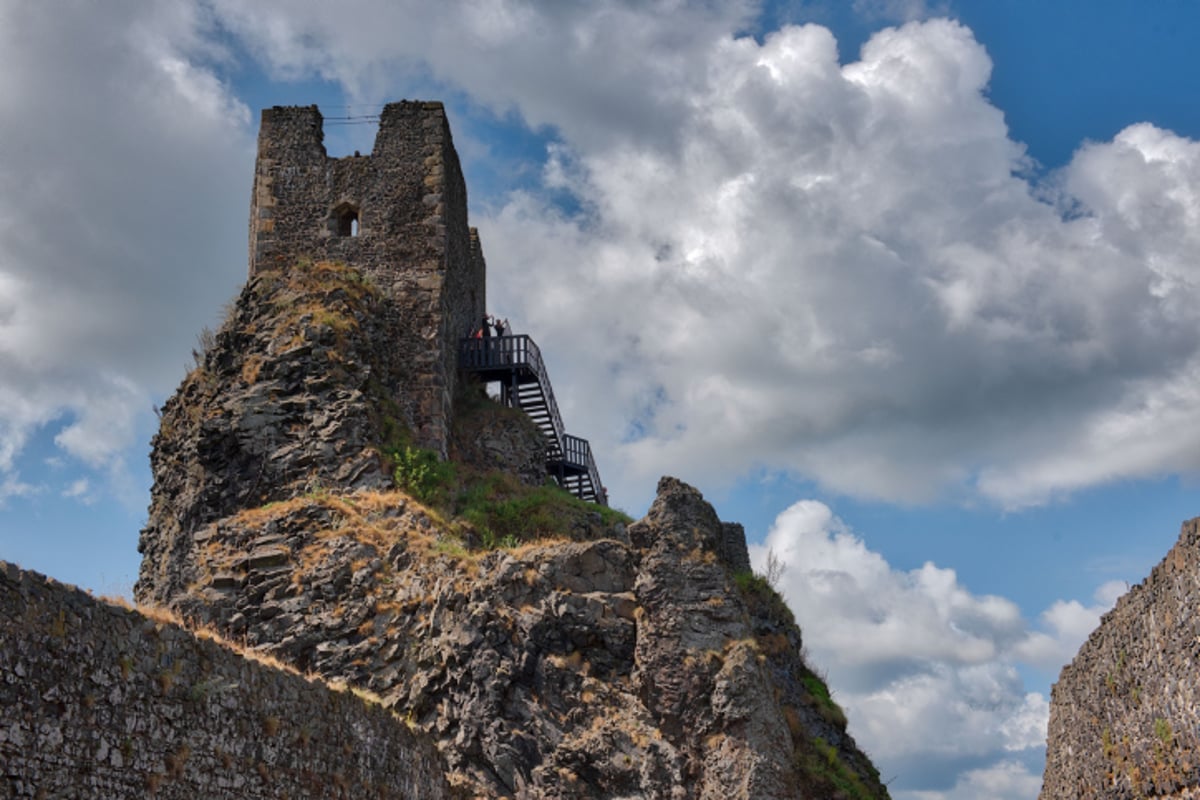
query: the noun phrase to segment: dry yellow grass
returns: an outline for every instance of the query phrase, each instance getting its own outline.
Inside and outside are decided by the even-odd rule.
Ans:
[[[261,369],[264,364],[264,360],[262,356],[256,354],[252,354],[244,361],[241,372],[241,377],[244,383],[248,385],[252,385],[256,383]]]

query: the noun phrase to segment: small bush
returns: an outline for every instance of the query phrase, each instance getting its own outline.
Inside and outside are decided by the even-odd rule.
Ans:
[[[396,464],[393,476],[396,484],[426,505],[436,506],[444,504],[447,491],[455,478],[453,465],[449,462],[441,461],[432,450],[407,446],[396,457]]]

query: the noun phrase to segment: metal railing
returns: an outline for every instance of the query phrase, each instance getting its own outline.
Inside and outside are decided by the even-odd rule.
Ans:
[[[535,422],[547,438],[547,467],[554,474],[560,474],[553,466],[570,467],[575,474],[586,474],[596,501],[606,506],[606,498],[588,441],[565,433],[564,426],[539,347],[527,334],[463,338],[460,349],[460,368],[478,374],[488,380],[500,381],[504,389],[504,396],[509,404],[522,408],[534,418],[529,408],[530,403],[523,402],[521,387],[536,384],[540,409]]]
[[[465,368],[472,369],[528,365],[540,375],[545,376],[545,369],[540,350],[528,335],[507,335],[505,336],[473,337],[462,340],[461,346],[460,365]]]
[[[460,363],[463,368],[475,371],[516,370],[521,367],[527,367],[539,386],[552,431],[546,432],[552,439],[551,446],[561,450],[565,429],[539,348],[528,335],[511,335],[507,336],[470,338],[463,340]],[[518,391],[514,385],[512,391]]]
[[[582,470],[587,474],[593,491],[598,502],[603,505],[607,505],[605,492],[602,486],[595,461],[588,441],[565,433],[563,444],[563,459],[564,463]]]

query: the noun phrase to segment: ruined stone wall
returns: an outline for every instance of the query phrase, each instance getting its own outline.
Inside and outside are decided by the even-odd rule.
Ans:
[[[363,270],[393,301],[386,320],[397,342],[396,363],[404,373],[404,391],[395,393],[411,419],[418,442],[445,455],[453,403],[458,389],[457,344],[486,313],[485,268],[478,242],[467,225],[467,191],[442,103],[405,101],[384,106],[372,154],[330,158],[323,147],[323,118],[316,107],[273,107],[262,112],[250,220],[250,275],[271,267],[287,268],[300,259],[339,261]],[[349,215],[357,217],[357,235],[346,235],[340,222]]]
[[[0,561],[0,788],[2,796],[17,798],[253,798],[443,798],[449,795],[439,760],[431,745],[382,708],[295,675],[250,661],[213,641],[198,639],[185,630],[97,600],[77,590]]]
[[[1200,796],[1200,518],[1184,523],[1179,540],[1150,576],[1119,599],[1053,686],[1042,800],[1074,800],[1078,798],[1179,798]]]
[[[721,529],[721,538],[719,542],[718,555],[733,573],[752,572],[745,535],[744,526],[738,523],[723,522]]]

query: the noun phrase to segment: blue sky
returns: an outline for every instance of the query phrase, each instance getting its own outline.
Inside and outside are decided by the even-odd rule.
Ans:
[[[1196,5],[1183,2],[805,2],[417,3],[194,2],[71,4],[63,8],[0,0],[0,557],[107,594],[127,593],[137,573],[136,533],[145,519],[154,413],[183,375],[201,327],[215,325],[245,276],[245,225],[259,107],[319,102],[329,117],[406,97],[446,101],[488,260],[490,304],[542,343],[569,429],[591,440],[615,503],[640,515],[662,473],[699,485],[725,519],[743,521],[760,559],[771,546],[788,564],[782,586],[859,737],[902,798],[1034,798],[1038,789],[1049,684],[1105,608],[1161,558],[1198,505],[1200,385],[1196,254],[1200,245],[1200,107],[1194,101]],[[370,149],[372,129],[328,128],[331,154]]]

